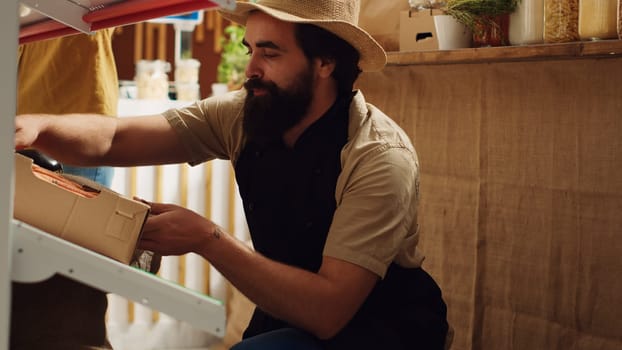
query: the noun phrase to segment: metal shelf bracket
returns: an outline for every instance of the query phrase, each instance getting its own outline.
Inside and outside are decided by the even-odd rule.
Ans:
[[[89,8],[87,6],[81,5],[76,1],[64,0],[20,0],[21,3],[31,9],[57,21],[84,33],[91,33],[91,25],[83,20],[83,16],[89,12]]]

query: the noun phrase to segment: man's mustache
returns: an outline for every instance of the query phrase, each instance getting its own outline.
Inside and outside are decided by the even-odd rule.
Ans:
[[[246,90],[250,92],[254,89],[265,89],[271,92],[275,90],[276,88],[276,84],[269,82],[265,82],[258,78],[251,78],[246,81],[243,86]]]

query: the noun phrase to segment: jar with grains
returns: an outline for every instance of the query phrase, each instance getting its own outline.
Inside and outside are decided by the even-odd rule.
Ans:
[[[175,65],[175,70],[174,75],[176,83],[199,83],[199,75],[200,61],[193,59],[178,59]]]
[[[570,42],[579,40],[578,27],[578,0],[545,0],[544,17],[544,42],[549,43]]]
[[[168,94],[169,86],[167,73],[170,71],[170,63],[160,60],[156,60],[152,61],[148,60],[139,60],[136,64],[136,71],[134,79],[137,87],[137,99],[159,99],[161,100],[168,99]]]
[[[519,45],[538,44],[543,42],[544,30],[544,0],[521,0],[517,6],[516,10],[510,15],[509,22],[509,41],[511,45]]]
[[[618,0],[579,0],[579,35],[581,40],[589,40],[612,39],[618,37],[617,27],[618,15]]]
[[[618,0],[618,13],[617,24],[618,38],[622,40],[622,0]]]

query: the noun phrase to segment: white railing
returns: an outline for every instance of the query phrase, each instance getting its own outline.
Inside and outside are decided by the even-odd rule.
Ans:
[[[129,168],[115,168],[112,189],[127,196],[137,196],[146,200],[177,204],[192,210],[210,219],[240,239],[248,240],[248,232],[230,161],[215,160],[193,167],[183,164]],[[175,320],[164,314],[159,314],[140,304],[134,303],[115,295],[109,295],[107,323],[110,340],[115,350],[134,350],[184,348],[204,348],[219,340],[204,332],[192,329],[189,325]],[[159,272],[160,277],[176,282],[189,288],[226,302],[227,296],[227,281],[202,258],[194,253],[178,257],[164,257]],[[159,113],[165,105],[150,104],[150,107],[139,106],[132,109],[139,101],[125,101],[119,110],[119,116]]]

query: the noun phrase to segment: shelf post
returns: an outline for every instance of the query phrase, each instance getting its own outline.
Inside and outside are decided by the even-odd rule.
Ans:
[[[9,344],[11,292],[11,265],[13,194],[13,173],[14,163],[13,159],[14,139],[14,118],[16,110],[17,53],[18,27],[18,9],[17,0],[0,1],[0,41],[5,46],[0,55],[0,81],[4,86],[0,95],[0,192],[3,196],[0,196],[0,350],[7,350]]]

